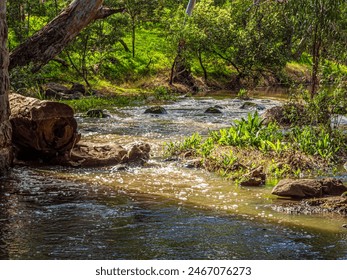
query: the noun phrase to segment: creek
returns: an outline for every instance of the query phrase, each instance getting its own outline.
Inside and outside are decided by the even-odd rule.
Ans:
[[[80,131],[85,139],[100,143],[115,142],[124,145],[137,141],[148,142],[152,146],[151,159],[145,166],[123,169],[112,167],[88,169],[78,169],[50,167],[15,167],[9,176],[0,181],[0,259],[347,259],[347,230],[341,226],[347,223],[347,219],[337,215],[296,215],[276,212],[270,206],[282,201],[271,195],[272,183],[260,188],[241,187],[214,174],[198,169],[191,169],[176,161],[168,161],[163,155],[164,142],[181,140],[195,132],[207,135],[208,131],[228,127],[233,119],[244,117],[253,109],[240,109],[244,101],[220,93],[214,95],[186,98],[163,105],[169,114],[162,115],[143,114],[145,107],[141,106],[136,107],[116,108],[110,111],[111,118],[100,119],[77,117]],[[267,93],[261,93],[252,100],[262,109],[278,105],[285,96],[272,94],[276,98],[269,98]],[[204,114],[207,107],[219,105],[223,114]],[[339,178],[347,182],[347,173],[342,173]]]

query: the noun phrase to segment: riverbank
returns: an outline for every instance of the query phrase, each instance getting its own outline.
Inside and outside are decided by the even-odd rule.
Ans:
[[[161,113],[144,113],[159,101],[153,99],[146,103],[141,103],[121,107],[109,106],[105,119],[83,113],[76,114],[80,132],[86,141],[100,145],[112,142],[124,146],[134,142],[145,142],[151,145],[151,158],[143,167],[119,166],[105,167],[101,173],[93,169],[87,171],[88,175],[84,176],[84,169],[68,171],[68,175],[62,175],[65,180],[75,179],[111,187],[116,185],[125,191],[133,190],[144,194],[157,195],[170,199],[195,203],[201,207],[208,206],[219,211],[256,216],[261,212],[254,208],[253,202],[249,206],[247,201],[257,201],[257,207],[263,209],[265,205],[271,205],[277,201],[275,196],[270,195],[270,189],[278,178],[286,176],[320,176],[333,171],[328,161],[313,155],[308,155],[298,150],[290,150],[290,141],[281,134],[282,130],[274,125],[265,127],[259,115],[254,115],[254,112],[262,113],[268,109],[281,105],[284,100],[275,98],[243,100],[234,95],[232,98],[224,93],[221,97],[215,94],[208,96],[178,98],[175,102],[161,102]],[[231,146],[226,143],[215,144],[221,140],[233,140],[226,134],[234,135],[237,130],[229,128],[232,121],[241,118],[245,121],[238,121],[240,132],[236,138],[240,140],[239,146]],[[170,143],[178,143],[178,148],[186,148],[185,152],[169,157],[163,157],[163,142]],[[201,198],[209,187],[216,198],[209,202]],[[207,185],[198,183],[202,175],[213,176]],[[262,186],[253,187],[246,184],[260,181],[251,177],[257,172]],[[229,198],[219,200],[218,186],[222,183],[225,188],[221,195]],[[272,211],[266,212],[266,217],[277,222],[278,218]],[[203,167],[209,171],[218,172],[216,175],[193,167]],[[243,193],[241,198],[237,195],[234,200],[233,193]],[[314,138],[310,138],[312,145],[318,143]],[[258,106],[244,106],[250,102]],[[182,189],[182,178],[187,181]],[[209,113],[217,109],[222,113]],[[212,141],[207,141],[213,133]],[[262,172],[267,176],[264,181]],[[248,198],[249,190],[253,194]],[[342,227],[334,225],[335,229]],[[194,188],[195,184],[200,192]],[[197,194],[197,201],[193,196]],[[214,181],[218,182],[216,187]]]

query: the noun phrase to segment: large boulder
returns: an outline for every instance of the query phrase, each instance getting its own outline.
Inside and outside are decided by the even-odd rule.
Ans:
[[[276,185],[272,191],[272,194],[285,197],[300,198],[317,198],[325,196],[340,195],[346,191],[347,191],[347,187],[343,185],[342,181],[332,178],[321,179],[323,180],[309,179],[286,179],[282,180]]]

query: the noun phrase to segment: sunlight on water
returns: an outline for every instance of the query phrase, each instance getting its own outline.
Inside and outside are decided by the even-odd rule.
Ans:
[[[165,162],[162,158],[163,147],[165,142],[182,140],[184,136],[190,135],[195,132],[207,134],[209,130],[214,130],[229,126],[233,119],[247,116],[250,111],[241,108],[243,101],[236,98],[229,98],[231,93],[219,94],[215,97],[187,98],[172,104],[163,105],[169,114],[157,115],[143,114],[144,107],[128,107],[123,110],[124,114],[120,118],[119,109],[112,116],[116,121],[108,119],[97,122],[82,120],[81,127],[85,134],[87,139],[92,139],[100,143],[105,142],[114,142],[124,145],[132,142],[141,141],[150,143],[152,148],[152,159],[145,168],[134,168],[125,172],[114,171],[110,169],[104,169],[101,173],[95,172],[87,174],[68,174],[63,176],[73,177],[97,184],[103,184],[118,189],[141,193],[146,193],[180,201],[183,204],[191,204],[195,207],[217,210],[232,214],[240,214],[287,224],[302,225],[315,228],[322,228],[322,223],[324,219],[324,229],[331,231],[343,231],[341,225],[347,221],[343,218],[334,216],[334,220],[321,215],[291,215],[275,212],[270,208],[270,204],[277,203],[276,197],[270,195],[272,186],[257,188],[242,188],[213,174],[200,170],[183,168],[178,162]],[[267,108],[280,104],[279,100],[286,98],[286,94],[280,91],[275,99],[254,99],[250,101],[260,105],[260,114]],[[224,114],[204,114],[205,108],[218,106]],[[256,96],[264,97],[269,94],[265,92],[255,92]],[[88,132],[93,126],[98,134]]]
[[[201,170],[187,169],[173,163],[163,167],[147,168],[135,168],[128,171],[115,172],[111,170],[103,170],[102,173],[95,172],[91,173],[90,172],[75,174],[59,174],[62,178],[74,179],[102,185],[132,193],[143,193],[164,199],[172,199],[177,200],[179,204],[186,205],[201,209],[208,209],[220,211],[223,213],[245,215],[249,218],[264,219],[278,223],[297,225],[324,230],[336,232],[345,232],[341,225],[345,223],[347,219],[336,215],[291,215],[277,212],[271,209],[270,205],[276,202],[276,197],[271,195],[272,186],[256,188],[237,187],[234,183],[223,179],[213,174]]]
[[[185,168],[179,161],[166,161],[162,154],[164,142],[179,140],[195,132],[206,134],[211,130],[229,126],[233,119],[247,116],[248,110],[240,109],[242,101],[232,98],[187,98],[173,104],[164,105],[169,114],[160,116],[144,115],[144,107],[131,107],[110,111],[111,118],[99,120],[78,118],[79,124],[84,139],[102,143],[114,142],[124,146],[139,141],[150,143],[152,149],[150,161],[143,167],[129,168],[122,172],[115,167],[90,169],[52,168],[15,168],[12,174],[0,187],[0,259],[14,258],[45,259],[150,259],[193,259],[203,258],[228,259],[326,259],[347,258],[347,232],[341,225],[347,223],[347,219],[336,215],[293,215],[276,212],[269,205],[282,202],[270,194],[272,187],[248,188],[241,187],[214,174],[202,170]],[[280,101],[256,99],[251,101],[262,105],[264,109],[277,105]],[[203,114],[206,108],[217,105],[222,108],[223,115],[213,115]]]

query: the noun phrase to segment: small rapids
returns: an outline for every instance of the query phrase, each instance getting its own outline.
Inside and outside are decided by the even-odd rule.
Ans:
[[[164,115],[143,114],[147,106],[115,108],[109,112],[111,118],[99,119],[77,117],[83,138],[99,142],[115,142],[123,145],[138,141],[145,141],[152,146],[152,159],[142,168],[122,168],[112,167],[93,169],[73,169],[52,167],[40,168],[16,167],[9,176],[0,181],[0,259],[347,259],[347,232],[341,225],[347,223],[346,218],[330,215],[290,215],[273,211],[270,205],[278,201],[270,194],[272,185],[259,188],[248,188],[240,187],[214,174],[201,170],[186,168],[179,162],[166,160],[162,155],[164,142],[179,140],[196,132],[206,135],[209,131],[229,126],[233,119],[245,117],[252,109],[241,109],[243,102],[236,98],[214,97],[186,98],[163,106],[169,112]],[[281,102],[277,99],[251,99],[258,107],[259,113]],[[217,106],[223,114],[210,114],[204,113],[207,108]]]

